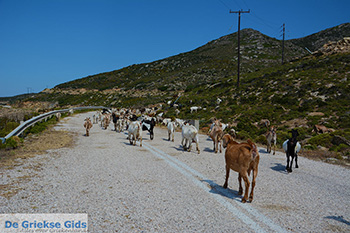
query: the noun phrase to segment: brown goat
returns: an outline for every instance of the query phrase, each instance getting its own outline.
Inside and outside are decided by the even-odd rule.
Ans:
[[[86,130],[86,136],[89,136],[89,132],[93,125],[92,124],[90,118],[86,118],[84,123],[84,127]]]
[[[266,136],[267,144],[267,153],[271,153],[272,147],[272,142],[274,146],[274,150],[273,155],[275,155],[276,148],[277,136],[276,131],[276,127],[272,126],[271,126],[269,131],[267,132],[265,136]]]
[[[252,186],[251,191],[249,197],[249,201],[252,202],[254,194],[254,189],[258,172],[259,154],[256,145],[252,141],[248,139],[247,143],[237,143],[230,134],[225,134],[222,139],[223,141],[223,147],[226,148],[225,154],[226,168],[226,178],[223,187],[227,189],[229,174],[231,169],[238,172],[239,190],[238,195],[242,195],[243,191],[241,181],[243,177],[245,185],[245,192],[242,201],[243,203],[247,202],[248,196],[248,192],[250,184],[248,177],[253,170]]]
[[[209,136],[210,136],[213,141],[214,146],[214,150],[216,154],[218,151],[218,149],[220,149],[220,153],[222,152],[221,139],[224,133],[223,132],[220,121],[218,120],[217,120],[214,122],[215,124],[212,129]]]

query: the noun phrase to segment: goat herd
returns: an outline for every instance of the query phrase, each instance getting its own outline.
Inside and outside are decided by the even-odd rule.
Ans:
[[[198,135],[198,131],[196,127],[181,119],[177,119],[164,118],[162,113],[158,114],[137,110],[118,109],[111,111],[106,109],[93,115],[92,123],[90,118],[86,118],[84,124],[86,131],[86,136],[89,136],[89,132],[94,124],[100,124],[103,129],[107,129],[111,121],[113,121],[115,132],[124,132],[125,129],[128,133],[128,139],[132,145],[136,145],[137,140],[142,148],[142,131],[148,131],[150,134],[150,139],[153,140],[154,136],[153,130],[156,123],[166,125],[168,132],[168,141],[174,141],[175,128],[179,127],[182,131],[182,140],[181,144],[184,150],[191,151],[191,147],[192,143],[196,143],[196,149],[199,155],[200,153]],[[223,187],[227,189],[230,168],[238,173],[239,187],[239,195],[243,195],[243,190],[241,180],[245,182],[245,191],[242,200],[243,204],[248,201],[248,192],[250,184],[248,177],[252,171],[253,176],[251,184],[251,191],[249,195],[249,201],[252,202],[253,198],[256,179],[258,171],[259,157],[259,153],[256,144],[249,139],[245,142],[239,143],[234,140],[235,136],[235,131],[231,129],[230,133],[224,133],[226,125],[220,122],[220,120],[214,119],[210,127],[208,134],[213,141],[215,153],[223,151],[221,147],[225,147],[226,178]],[[295,157],[295,167],[298,168],[297,155],[301,148],[300,144],[297,140],[298,132],[293,129],[291,138],[283,143],[283,148],[286,153],[287,159],[287,163],[286,168],[287,172],[292,172],[292,165]],[[276,128],[272,126],[266,135],[267,143],[267,151],[269,154],[274,143],[274,155],[276,148]],[[155,116],[151,117],[144,113]]]

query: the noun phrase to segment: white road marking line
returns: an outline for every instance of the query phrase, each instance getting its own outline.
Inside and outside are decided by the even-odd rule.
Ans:
[[[210,180],[197,171],[180,161],[176,159],[162,151],[152,146],[147,143],[144,143],[145,148],[146,148],[152,153],[158,157],[165,160],[169,164],[191,180],[198,186],[209,193],[210,193],[210,188],[206,185],[199,181],[202,180]],[[262,228],[251,218],[244,214],[231,203],[221,196],[213,195],[212,197],[218,201],[222,205],[228,209],[229,211],[240,219],[255,231],[258,232],[265,232],[263,228]],[[267,217],[261,214],[256,210],[252,207],[246,204],[242,203],[234,203],[244,209],[251,214],[257,218],[263,223],[269,227],[276,232],[286,232],[286,230],[281,227],[273,222]],[[196,180],[195,176],[199,178],[200,180],[197,179]]]

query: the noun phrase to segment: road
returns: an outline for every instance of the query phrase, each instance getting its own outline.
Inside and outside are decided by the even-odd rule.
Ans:
[[[241,196],[237,196],[238,188],[237,173],[231,171],[228,190],[222,188],[225,177],[225,169],[224,152],[214,154],[212,141],[205,135],[199,135],[201,153],[197,154],[193,145],[191,152],[184,152],[180,146],[181,132],[176,133],[174,142],[168,142],[166,129],[156,127],[154,140],[149,140],[149,133],[143,132],[143,147],[130,145],[125,133],[114,132],[112,124],[106,131],[94,124],[89,137],[84,136],[83,119],[93,113],[85,113],[66,118],[56,126],[56,130],[67,130],[75,133],[75,145],[71,148],[64,148],[53,150],[29,160],[23,167],[12,170],[0,171],[6,184],[6,177],[19,178],[26,176],[30,177],[27,182],[18,182],[18,193],[10,198],[0,197],[0,213],[87,213],[89,218],[89,232],[350,232],[350,173],[349,169],[300,157],[298,169],[293,168],[293,172],[289,174],[284,171],[286,160],[284,153],[279,152],[275,155],[265,153],[267,148],[259,148],[260,162],[253,203],[241,203]],[[40,163],[40,169],[35,169],[37,163]]]

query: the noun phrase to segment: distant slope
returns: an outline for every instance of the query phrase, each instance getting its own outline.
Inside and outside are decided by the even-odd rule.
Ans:
[[[196,82],[196,85],[209,84],[218,80],[224,77],[232,77],[236,76],[237,59],[237,32],[214,40],[192,51],[149,63],[129,66],[122,69],[90,76],[58,85],[54,89],[58,90],[83,88],[88,89],[96,89],[100,91],[109,89],[113,89],[132,90],[130,89],[145,90],[176,91],[184,90],[190,85]],[[281,41],[267,36],[253,29],[245,29],[241,31],[241,69],[242,75],[268,67],[279,65],[281,62],[282,45]],[[289,61],[298,57],[304,56],[308,54],[305,47],[312,51],[319,49],[322,45],[330,41],[337,41],[345,37],[350,36],[350,23],[346,23],[333,28],[327,29],[303,38],[290,40],[285,40],[285,61]]]
[[[291,42],[298,46],[303,48],[307,48],[313,52],[320,49],[323,45],[331,41],[338,41],[345,37],[350,37],[350,23],[345,23],[338,26],[326,29],[308,36],[302,38],[290,40],[290,42]]]
[[[214,82],[222,77],[235,76],[237,63],[237,32],[212,41],[203,46],[192,51],[174,56],[161,60],[145,64],[140,64],[131,66],[118,70],[91,76],[58,85],[54,89],[73,89],[80,88],[104,90],[113,88],[134,89],[132,88],[141,89],[179,90],[185,90],[187,86],[195,83],[200,85]],[[268,37],[253,29],[244,29],[241,33],[241,61],[242,73],[253,72],[262,68],[280,64],[281,60],[281,41]],[[306,51],[298,46],[290,42],[286,42],[285,47],[286,60],[305,55]]]

